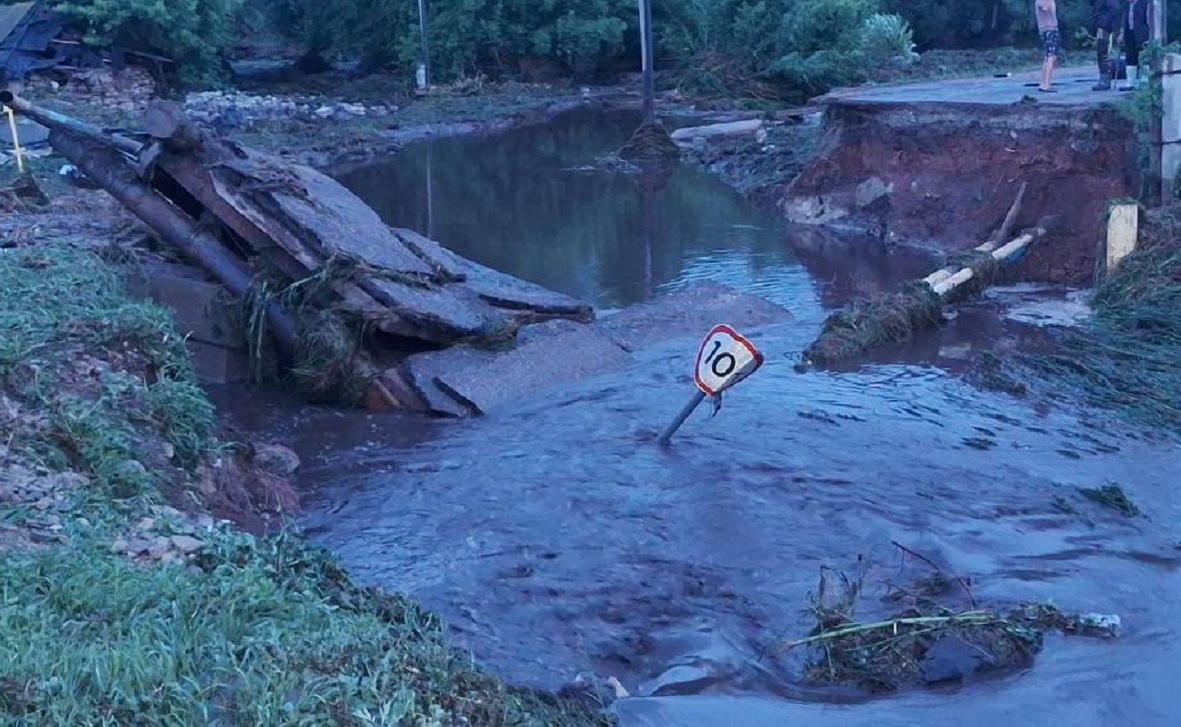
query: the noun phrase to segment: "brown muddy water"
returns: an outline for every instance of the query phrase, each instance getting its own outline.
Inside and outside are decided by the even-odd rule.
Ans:
[[[733,391],[712,420],[703,406],[666,450],[655,437],[691,393],[689,374],[696,338],[643,350],[635,367],[517,402],[480,420],[446,421],[309,408],[260,392],[213,392],[238,427],[288,438],[304,458],[308,535],[336,553],[359,581],[413,594],[448,619],[456,642],[509,681],[558,690],[582,673],[617,677],[635,696],[614,706],[624,725],[989,725],[1176,725],[1181,713],[1181,491],[1181,450],[1173,439],[1113,423],[1098,413],[1063,409],[972,387],[958,375],[960,361],[983,349],[1005,353],[1036,337],[1029,327],[996,316],[1004,295],[968,307],[943,331],[848,373],[795,372],[792,357],[812,340],[826,309],[850,295],[925,271],[928,263],[881,249],[855,257],[839,246],[827,257],[705,175],[680,168],[659,195],[654,233],[632,177],[582,169],[627,138],[635,119],[573,117],[545,129],[484,139],[452,139],[408,150],[393,163],[346,178],[393,223],[428,231],[464,255],[611,308],[708,277],[791,307],[796,320],[747,332],[768,357],[765,367]],[[814,626],[804,612],[822,566],[868,572],[861,617],[885,614],[884,587],[910,575],[890,541],[900,542],[969,581],[978,603],[1053,602],[1066,611],[1119,614],[1124,630],[1115,641],[1051,635],[1032,669],[874,700],[801,686],[799,657],[776,649]],[[1081,498],[1075,488],[1101,486],[1118,481],[1144,514],[1131,519]],[[431,163],[430,219],[425,219],[424,170]],[[1054,504],[1057,497],[1073,504],[1072,514]]]

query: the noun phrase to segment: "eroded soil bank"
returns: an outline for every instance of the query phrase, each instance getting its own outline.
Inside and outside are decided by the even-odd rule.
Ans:
[[[1112,107],[1086,108],[1029,103],[1002,106],[919,103],[861,103],[842,99],[827,106],[824,137],[815,157],[789,186],[777,204],[789,221],[872,234],[898,243],[921,245],[947,252],[978,244],[999,226],[1022,183],[1029,184],[1016,229],[1035,224],[1044,215],[1058,218],[1051,234],[1024,259],[1015,274],[1021,279],[1076,284],[1091,280],[1108,200],[1129,196],[1136,190],[1137,176],[1135,137],[1131,123]]]

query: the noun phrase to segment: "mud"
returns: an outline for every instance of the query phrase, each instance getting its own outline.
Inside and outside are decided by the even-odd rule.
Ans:
[[[816,157],[788,188],[779,204],[789,220],[854,230],[900,244],[921,245],[944,253],[979,243],[998,227],[1022,182],[1029,183],[1017,229],[1032,225],[1044,215],[1058,216],[1052,236],[1038,243],[1014,273],[1022,279],[1076,284],[1091,279],[1103,230],[1107,200],[1131,195],[1137,180],[1135,138],[1131,124],[1113,108],[1062,106],[1028,103],[1010,105],[860,102],[842,99],[828,105],[825,136]]]

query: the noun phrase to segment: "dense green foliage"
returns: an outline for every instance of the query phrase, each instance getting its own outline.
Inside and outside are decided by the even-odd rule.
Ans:
[[[682,69],[687,90],[793,97],[864,79],[867,70],[908,61],[913,43],[919,50],[1034,45],[1037,41],[1030,0],[654,0],[654,28],[661,69]],[[366,68],[388,67],[401,71],[408,82],[422,53],[417,2],[378,0],[58,0],[60,6],[85,19],[92,41],[115,40],[127,46],[177,56],[187,81],[207,81],[219,75],[221,55],[240,37],[277,34],[302,46],[311,55],[343,54],[360,56]],[[434,80],[444,82],[480,73],[495,77],[554,75],[586,79],[615,70],[635,70],[639,53],[637,0],[427,0],[429,54]],[[1080,2],[1059,2],[1059,16],[1067,48],[1085,41],[1090,5]],[[1181,32],[1181,13],[1173,13],[1174,32]]]
[[[805,93],[859,80],[865,65],[907,59],[912,39],[921,48],[973,47],[1034,41],[1032,11],[1024,0],[656,0],[654,25],[662,66],[690,69],[689,84],[697,90],[735,91],[735,78],[753,79]],[[131,48],[166,53],[178,58],[187,81],[205,82],[219,75],[221,56],[241,34],[276,33],[296,42],[314,55],[335,51],[360,54],[368,67],[392,66],[404,69],[408,79],[421,54],[417,3],[369,0],[61,0],[60,7],[83,18],[92,42],[114,41]],[[638,15],[635,0],[434,0],[427,2],[430,56],[435,79],[443,81],[480,72],[499,77],[540,69],[584,79],[609,69],[634,68],[638,50]],[[1060,11],[1065,37],[1070,38],[1086,24],[1086,3],[1061,3]]]
[[[234,42],[237,17],[245,0],[56,0],[55,5],[61,10],[78,16],[85,25],[87,41],[98,45],[115,44],[125,48],[161,54],[176,60],[183,79],[190,83],[205,83],[217,78],[221,70],[221,53]]]

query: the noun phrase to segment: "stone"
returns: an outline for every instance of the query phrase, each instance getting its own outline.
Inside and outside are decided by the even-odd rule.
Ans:
[[[954,636],[948,636],[938,640],[927,650],[919,665],[923,673],[924,679],[929,685],[952,682],[960,682],[975,675],[978,671],[993,665],[992,657],[980,649]]]
[[[300,459],[294,451],[287,447],[276,444],[264,444],[255,446],[254,460],[258,467],[272,474],[285,478],[290,478],[296,473],[301,465]]]
[[[186,535],[173,535],[170,539],[173,546],[183,554],[188,555],[200,550],[205,545],[204,541],[194,537]]]
[[[164,536],[159,536],[150,542],[147,551],[150,556],[154,559],[160,559],[173,548],[171,538]]]

